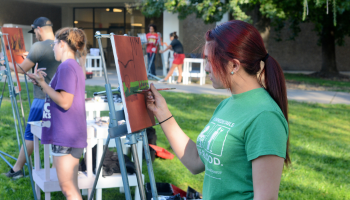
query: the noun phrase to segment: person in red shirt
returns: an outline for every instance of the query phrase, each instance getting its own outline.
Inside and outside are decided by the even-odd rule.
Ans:
[[[151,65],[150,73],[154,75],[156,75],[155,68],[155,56],[157,52],[157,43],[159,39],[159,35],[156,32],[157,29],[155,25],[154,24],[150,24],[149,27],[149,33],[146,34],[147,42],[147,47],[146,51],[148,56],[148,65]],[[153,60],[152,58],[153,56]]]

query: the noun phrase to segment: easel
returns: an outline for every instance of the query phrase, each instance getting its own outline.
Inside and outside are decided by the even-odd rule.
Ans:
[[[6,75],[6,76],[3,88],[2,93],[0,97],[0,109],[1,107],[2,100],[3,98],[3,94],[4,92],[7,79],[6,70],[2,71],[0,71],[0,81],[2,78],[2,76]],[[12,107],[13,113],[15,126],[17,138],[19,153],[21,148],[20,144],[17,125],[13,104]],[[8,157],[17,161],[17,159],[6,153],[2,151],[0,151],[0,156],[12,169],[13,167],[3,156],[3,155]],[[31,107],[31,103],[30,98],[28,85],[26,76],[24,76],[25,80],[27,95],[29,105],[29,109]],[[18,92],[20,98],[24,126],[26,125],[25,121],[23,108],[21,95],[20,91],[21,91],[20,87],[22,86],[18,85],[19,91]],[[13,61],[13,64],[16,65],[16,62],[12,53],[12,49],[10,48],[9,50],[10,56]],[[8,35],[3,33],[2,35],[3,35],[7,37],[7,41],[9,47],[10,45]],[[17,68],[15,68],[15,71],[17,79],[18,84],[19,84],[18,74],[17,72]],[[4,53],[4,58],[6,55],[6,51],[7,50],[3,49]],[[23,167],[23,176],[25,176],[25,171]],[[16,96],[17,92],[14,93]],[[9,75],[11,76],[11,71]]]
[[[28,168],[29,174],[30,179],[34,197],[35,200],[37,200],[37,197],[35,191],[35,187],[32,176],[32,166],[31,161],[29,158],[25,141],[24,136],[24,131],[23,126],[27,125],[26,124],[24,116],[24,112],[23,108],[21,95],[20,90],[20,84],[18,80],[18,84],[19,89],[18,93],[20,98],[21,109],[22,113],[23,127],[21,122],[21,118],[18,107],[16,97],[17,94],[14,85],[11,74],[11,70],[10,70],[8,58],[6,54],[6,49],[4,39],[4,34],[0,31],[1,46],[4,53],[4,58],[6,69],[1,75],[6,74],[5,84],[6,84],[6,80],[8,80],[8,85],[11,102],[14,119],[17,137],[18,145],[19,149],[20,149],[20,145],[18,132],[16,120],[17,119],[19,127],[22,142],[25,155],[26,159],[26,164]],[[3,152],[1,152],[0,157],[12,168],[13,166],[2,156],[4,155],[16,160],[17,159]],[[29,95],[27,81],[26,82],[28,99],[30,102]],[[11,52],[10,48],[10,52],[11,56],[13,62],[14,61],[14,57]],[[16,69],[15,61],[14,64],[15,72],[18,77],[18,75]],[[1,101],[2,99],[3,94],[5,86],[5,85],[4,85],[1,97]],[[9,45],[9,41],[7,36],[8,45]],[[1,102],[0,100],[0,104],[1,106]]]
[[[154,200],[158,200],[158,197],[151,159],[149,150],[148,139],[145,130],[135,133],[128,134],[126,124],[118,125],[118,121],[125,120],[124,111],[122,110],[116,112],[113,100],[112,92],[108,77],[107,76],[107,72],[105,60],[103,53],[103,48],[101,38],[109,38],[113,37],[114,33],[108,34],[102,34],[97,30],[95,37],[97,38],[102,59],[102,65],[104,72],[106,93],[110,112],[109,113],[110,120],[109,129],[109,135],[108,135],[100,163],[97,171],[96,176],[92,190],[89,200],[93,198],[105,155],[111,138],[115,139],[117,153],[121,172],[126,200],[132,200],[126,168],[120,137],[125,135],[129,140],[128,144],[131,145],[132,155],[134,159],[135,168],[140,194],[142,200],[146,200],[146,196],[142,178],[141,170],[140,165],[138,161],[138,157],[136,145],[137,141],[143,141],[143,145],[147,164],[153,199]]]
[[[156,53],[157,55],[157,50],[154,54],[153,52],[150,60],[148,64],[147,73],[147,75],[155,79],[160,80],[162,79],[150,73],[151,69],[151,66],[155,58]],[[160,32],[156,33],[158,34],[158,39],[156,45],[156,50],[157,48],[158,46],[160,50],[162,50],[161,39],[161,34]],[[162,65],[164,65],[164,63],[163,54],[160,54],[162,62]]]

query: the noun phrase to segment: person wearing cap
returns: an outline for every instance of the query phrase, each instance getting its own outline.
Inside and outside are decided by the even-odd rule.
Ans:
[[[49,19],[45,17],[38,17],[32,25],[32,29],[29,33],[35,34],[36,38],[39,42],[34,43],[29,51],[28,55],[24,55],[25,58],[24,61],[16,66],[18,72],[24,74],[23,71],[27,72],[31,69],[37,64],[39,72],[44,69],[46,73],[45,82],[49,84],[51,80],[56,72],[58,66],[61,62],[56,61],[54,56],[53,47],[54,39],[55,39],[52,27],[53,25]],[[34,84],[33,89],[34,95],[34,99],[31,106],[27,122],[34,121],[38,121],[42,120],[43,115],[43,111],[45,100],[45,95],[40,87]],[[5,175],[10,178],[17,179],[23,177],[23,172],[21,170],[26,162],[24,151],[22,145],[19,156],[15,165]],[[33,151],[33,135],[31,132],[30,125],[28,124],[25,130],[25,139],[28,155],[29,157]],[[14,65],[9,62],[11,70],[13,70]]]

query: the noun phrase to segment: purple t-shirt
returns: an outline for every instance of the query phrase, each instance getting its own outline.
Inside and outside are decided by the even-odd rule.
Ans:
[[[73,103],[69,109],[65,110],[59,106],[47,95],[46,96],[44,107],[42,125],[42,133],[41,144],[53,144],[67,147],[82,148],[87,147],[87,129],[85,105],[85,80],[82,68],[80,66],[74,59],[68,59],[58,66],[57,71],[50,83],[51,88],[57,91],[64,91],[74,95]]]

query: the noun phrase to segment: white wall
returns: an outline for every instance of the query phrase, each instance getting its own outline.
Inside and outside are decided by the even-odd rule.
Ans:
[[[216,22],[216,26],[217,26],[225,22],[228,22],[229,20],[229,13],[228,12],[224,14],[222,19],[220,20],[222,21]]]
[[[182,41],[182,21],[178,19],[178,14],[173,14],[166,11],[163,14],[163,32],[162,39],[163,37],[163,42],[166,42],[169,46],[171,42],[169,34],[175,31],[176,31],[180,41]],[[166,62],[168,59],[168,52],[165,52],[163,55],[164,62]],[[164,75],[165,70],[163,70],[163,74],[165,77],[166,73]],[[173,53],[172,51],[171,54]]]

